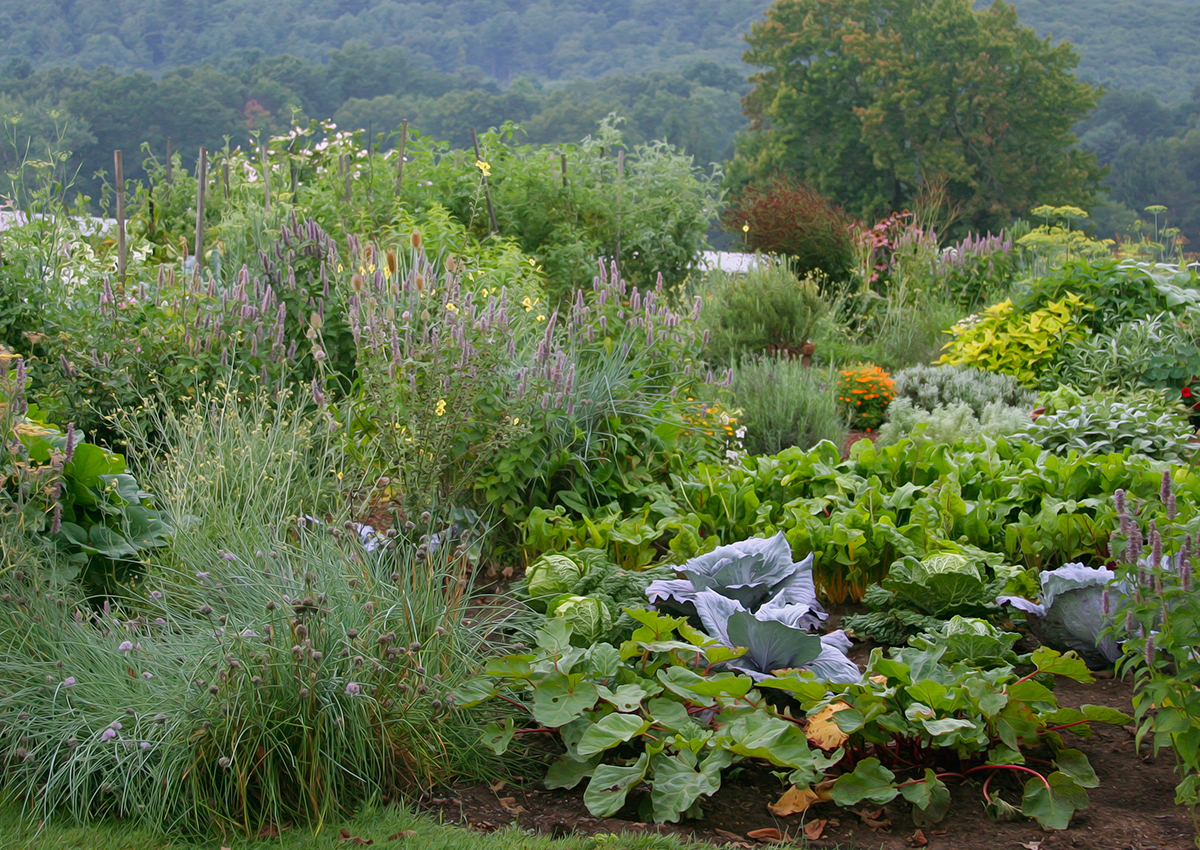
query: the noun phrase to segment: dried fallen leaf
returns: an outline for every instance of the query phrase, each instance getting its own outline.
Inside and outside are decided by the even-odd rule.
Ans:
[[[408,829],[388,836],[387,841],[394,841],[404,839],[413,836],[417,834],[416,830]]]
[[[827,751],[836,749],[848,740],[849,735],[841,730],[832,719],[836,713],[851,708],[847,704],[839,702],[830,704],[808,719],[805,729],[806,738],[816,746]]]
[[[858,815],[864,824],[873,831],[889,831],[893,824],[892,820],[885,818],[885,809],[869,810],[864,808],[859,810],[850,810]]]
[[[1039,850],[1043,842],[1041,841],[1032,841],[1030,842],[1024,842],[1019,845],[1027,850]]]
[[[807,822],[803,830],[807,839],[812,840],[817,840],[822,838],[827,822],[824,818]]]
[[[924,847],[929,843],[921,829],[917,829],[909,840],[913,847]]]
[[[778,829],[772,828],[764,828],[748,831],[747,836],[759,841],[770,842],[781,842],[783,839],[783,835]]]
[[[258,836],[261,839],[278,837],[279,833],[279,828],[273,824],[268,824],[262,828]]]
[[[523,806],[516,804],[515,797],[505,797],[503,798],[499,798],[499,802],[504,809],[511,814],[517,815],[528,812]]]
[[[736,848],[749,848],[754,846],[744,840],[743,836],[729,831],[716,828],[713,832],[722,837],[728,839],[726,844]]]
[[[837,778],[822,781],[812,788],[806,787],[794,786],[782,795],[780,799],[774,804],[768,804],[768,808],[775,816],[787,816],[793,814],[802,813],[812,806],[819,802],[826,802],[832,799],[830,791]]]
[[[493,793],[497,793],[505,788],[507,783],[503,780],[498,780],[490,785],[489,784],[489,788]]]
[[[352,836],[347,828],[342,828],[339,833],[339,838],[344,841],[356,845],[368,846],[373,844],[373,840],[364,839],[356,836]]]

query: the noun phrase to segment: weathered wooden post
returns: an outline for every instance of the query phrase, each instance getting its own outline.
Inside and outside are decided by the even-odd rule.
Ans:
[[[126,280],[126,238],[125,215],[125,189],[123,169],[123,154],[121,150],[114,150],[114,162],[116,199],[117,241],[118,254],[117,261],[118,277],[117,294],[123,297]]]
[[[195,274],[199,276],[203,260],[204,234],[204,216],[207,185],[207,150],[202,145],[199,149],[199,157],[197,167],[197,176],[198,180],[197,191],[196,225],[194,249],[195,265]]]

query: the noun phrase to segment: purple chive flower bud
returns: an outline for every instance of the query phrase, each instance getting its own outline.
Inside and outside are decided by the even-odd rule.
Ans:
[[[361,685],[355,682],[351,682],[347,684],[345,691],[346,695],[351,696],[356,696],[361,694]]]
[[[111,740],[117,737],[117,732],[110,728],[104,730],[101,734],[101,741],[106,741]]]
[[[76,677],[70,676],[62,681],[63,687],[69,688],[74,687],[77,683]]]
[[[234,561],[238,560],[236,555],[230,552],[227,552],[222,555],[223,559],[227,561]]]
[[[209,572],[199,571],[195,573],[195,577],[200,581],[207,580],[210,576]]]
[[[129,652],[134,650],[134,644],[130,641],[123,641],[119,646],[119,651],[124,652]]]

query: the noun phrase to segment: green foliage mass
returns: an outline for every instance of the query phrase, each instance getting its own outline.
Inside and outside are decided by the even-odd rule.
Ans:
[[[646,810],[659,822],[676,822],[721,787],[722,770],[747,758],[764,759],[800,788],[815,785],[840,766],[829,792],[841,807],[867,801],[882,805],[902,795],[913,804],[917,824],[938,823],[949,809],[949,791],[934,768],[939,751],[953,752],[967,774],[1025,762],[1022,749],[1057,740],[1055,728],[1068,715],[1080,734],[1091,734],[1091,722],[1124,723],[1129,717],[1111,709],[1085,706],[1082,711],[1060,710],[1050,689],[1017,674],[1004,658],[985,672],[946,657],[948,645],[897,650],[887,659],[876,649],[862,679],[844,684],[823,681],[796,670],[752,678],[710,668],[739,655],[678,620],[649,612],[634,612],[640,626],[619,647],[606,644],[575,648],[567,624],[552,619],[539,631],[533,651],[495,660],[480,678],[459,689],[458,700],[469,706],[501,696],[523,705],[538,728],[557,730],[566,752],[550,766],[545,782],[550,788],[572,788],[586,781],[583,800],[597,818],[616,814],[643,785],[649,788]],[[1075,811],[1088,805],[1085,789],[1099,783],[1080,751],[1058,747],[1049,777],[1032,777],[1024,787],[1023,812],[1048,829],[1065,829]],[[1041,648],[1029,658],[1035,673],[1092,681],[1081,659]],[[515,746],[519,727],[512,721],[487,728],[483,739],[500,754]],[[901,767],[925,769],[921,778],[906,782],[896,776]],[[962,640],[953,646],[959,656],[982,648]],[[998,655],[1007,655],[1003,640],[987,633],[975,637],[991,638]],[[805,733],[833,741],[825,750],[816,748]],[[792,718],[801,712],[811,717],[803,731]],[[894,751],[875,745],[891,741]]]

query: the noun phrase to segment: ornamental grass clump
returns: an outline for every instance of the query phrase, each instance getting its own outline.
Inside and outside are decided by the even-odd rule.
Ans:
[[[849,421],[852,429],[867,432],[877,429],[884,419],[887,408],[895,394],[895,383],[888,373],[879,367],[867,364],[840,371],[837,386],[839,406]]]
[[[92,610],[71,589],[53,586],[49,569],[18,569],[0,578],[0,752],[5,790],[38,817],[130,817],[161,828],[199,835],[235,832],[250,836],[291,823],[319,823],[371,799],[414,793],[456,776],[486,777],[502,767],[477,758],[478,720],[457,710],[450,692],[478,669],[493,623],[479,623],[468,610],[470,562],[460,540],[412,526],[370,552],[342,524],[336,444],[326,429],[303,426],[303,407],[294,401],[239,403],[230,398],[182,418],[167,413],[159,423],[173,447],[151,480],[165,510],[177,519],[179,531],[159,562],[117,602]]]

